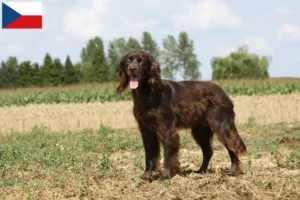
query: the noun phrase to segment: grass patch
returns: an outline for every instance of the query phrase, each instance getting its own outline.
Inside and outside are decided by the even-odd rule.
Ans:
[[[116,94],[117,82],[110,82],[112,83],[86,84],[67,86],[39,88],[24,88],[0,90],[0,107],[10,106],[14,105],[21,106],[28,104],[42,104],[65,103],[77,103],[100,102],[113,102],[127,100],[131,99],[130,89],[119,95]],[[300,80],[291,78],[287,79],[269,79],[249,80],[245,79],[237,80],[223,80],[213,81],[225,90],[228,95],[232,96],[247,95],[245,96],[280,94],[285,94],[300,93]]]
[[[69,90],[55,90],[37,91],[15,92],[9,93],[0,97],[0,107],[13,106],[11,105],[23,106],[29,104],[43,104],[66,103],[78,103],[101,102],[116,102],[131,99],[130,95],[128,91],[121,94],[117,95],[114,89],[110,88],[73,88]]]
[[[85,130],[73,133],[69,132],[65,133],[47,133],[44,128],[36,128],[28,133],[22,133],[14,132],[8,135],[9,136],[0,135],[0,167],[4,167],[11,170],[34,171],[40,168],[58,171],[69,171],[74,172],[83,171],[95,164],[99,163],[98,170],[106,170],[109,166],[108,159],[109,155],[117,151],[141,149],[142,147],[136,136],[131,136],[129,140],[126,140],[128,132],[126,131],[114,130],[103,126],[102,125],[98,131],[94,131]]]
[[[139,175],[144,171],[144,153],[140,133],[135,129],[112,129],[101,125],[97,131],[85,130],[76,132],[50,133],[43,128],[36,128],[26,133],[13,132],[7,135],[0,135],[0,192],[4,199],[42,199],[54,196],[59,199],[74,198],[104,199],[117,198],[141,198],[169,199],[175,197],[186,199],[196,199],[214,193],[216,187],[220,187],[214,195],[218,198],[239,198],[241,194],[245,195],[255,191],[262,198],[275,198],[281,189],[282,198],[298,197],[300,174],[292,171],[300,167],[300,130],[298,126],[279,125],[275,126],[259,126],[252,124],[238,127],[247,146],[248,156],[242,158],[243,163],[247,165],[245,174],[235,178],[230,178],[219,172],[219,167],[214,167],[217,173],[209,174],[192,174],[186,177],[175,176],[172,180],[149,183],[140,180]],[[183,151],[181,158],[182,164],[186,166],[194,163],[196,169],[201,163],[201,151],[192,138],[189,131],[182,131],[180,134]],[[215,141],[216,146],[213,158],[213,164],[229,167],[230,160],[225,148]],[[198,193],[200,186],[202,193]],[[224,188],[219,186],[221,182]]]

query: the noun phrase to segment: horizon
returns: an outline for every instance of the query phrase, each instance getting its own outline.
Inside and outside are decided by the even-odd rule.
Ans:
[[[118,37],[134,37],[140,41],[143,31],[149,32],[161,49],[162,39],[170,34],[178,38],[178,33],[184,31],[188,33],[189,37],[194,43],[194,51],[202,65],[200,66],[201,80],[211,80],[212,70],[209,62],[213,56],[225,56],[234,51],[240,46],[245,44],[249,46],[249,53],[254,53],[260,56],[271,56],[272,60],[268,70],[271,78],[286,77],[296,78],[300,77],[300,58],[296,55],[300,50],[300,14],[296,12],[300,6],[300,2],[290,1],[282,2],[278,0],[260,2],[256,0],[251,2],[242,2],[234,0],[189,0],[185,3],[179,0],[173,1],[168,0],[163,2],[156,0],[149,2],[145,0],[141,2],[136,0],[124,2],[109,0],[76,0],[72,1],[62,0],[43,1],[43,30],[0,30],[0,57],[2,62],[10,56],[16,56],[19,62],[27,60],[41,64],[46,53],[50,54],[54,58],[58,58],[63,61],[69,55],[73,63],[80,62],[80,51],[92,37],[99,36],[103,40],[106,56],[109,42]],[[168,12],[163,8],[169,8]]]

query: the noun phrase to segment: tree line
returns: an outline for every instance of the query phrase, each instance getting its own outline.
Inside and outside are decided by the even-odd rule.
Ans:
[[[187,33],[183,31],[178,34],[178,38],[172,35],[167,35],[162,42],[162,48],[160,48],[149,32],[143,32],[140,40],[133,37],[126,39],[122,37],[110,41],[107,51],[105,51],[102,38],[98,36],[90,39],[82,49],[80,55],[80,62],[73,63],[68,54],[63,62],[58,58],[53,58],[47,52],[40,66],[37,62],[27,61],[19,62],[15,56],[8,57],[6,61],[2,61],[0,67],[0,88],[11,88],[36,86],[40,87],[49,86],[68,85],[72,84],[98,82],[115,81],[120,60],[123,55],[133,50],[144,50],[149,52],[160,61],[163,77],[168,79],[175,80],[179,76],[186,80],[201,80],[201,74],[200,70],[201,64],[194,51],[194,43],[189,37]],[[266,57],[260,57],[255,54],[249,54],[247,46],[241,46],[236,52],[232,52],[226,57],[216,57],[212,58],[211,66],[213,71],[212,79],[252,78],[257,78],[268,77],[268,69],[271,59]]]

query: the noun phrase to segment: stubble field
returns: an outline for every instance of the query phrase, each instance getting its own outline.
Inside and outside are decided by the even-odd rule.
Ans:
[[[141,139],[132,114],[132,102],[126,99],[115,102],[63,103],[14,105],[0,108],[0,185],[0,199],[174,199],[299,199],[300,195],[300,93],[282,95],[276,94],[261,96],[232,95],[235,107],[238,129],[247,146],[248,154],[242,157],[243,169],[244,173],[237,177],[228,177],[223,171],[230,166],[230,160],[225,148],[215,139],[214,144],[214,155],[210,164],[211,172],[206,174],[187,173],[183,176],[176,176],[172,180],[156,181],[149,183],[138,179],[144,168],[144,153]],[[202,152],[192,139],[189,130],[180,130],[181,144],[180,157],[182,170],[198,169],[202,161]]]
[[[0,132],[5,133],[12,131],[24,132],[30,130],[36,126],[46,126],[48,131],[78,131],[87,128],[97,129],[101,124],[113,128],[136,128],[136,123],[132,111],[133,104],[132,101],[120,101],[118,102],[108,102],[78,103],[42,104],[36,105],[32,104],[21,106],[0,107]],[[300,95],[296,94],[289,95],[279,95],[257,96],[250,97],[248,96],[237,96],[231,97],[235,105],[236,121],[238,124],[253,123],[260,125],[268,125],[282,123],[291,123],[300,121]]]

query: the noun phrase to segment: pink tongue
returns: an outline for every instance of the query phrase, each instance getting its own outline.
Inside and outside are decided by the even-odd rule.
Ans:
[[[136,89],[138,86],[138,81],[133,80],[135,81],[131,80],[130,83],[130,88],[132,89]]]

